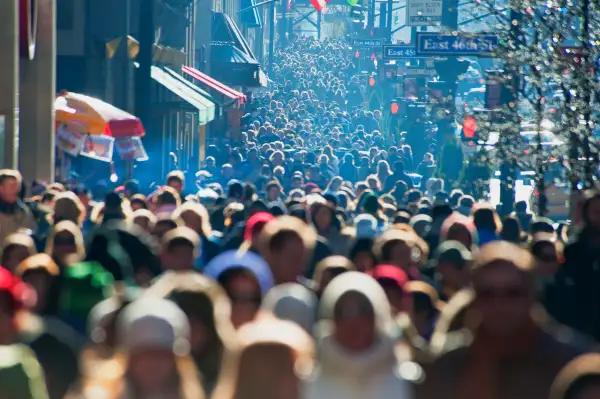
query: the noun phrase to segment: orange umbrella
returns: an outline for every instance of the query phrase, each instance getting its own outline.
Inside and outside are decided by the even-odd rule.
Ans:
[[[81,134],[98,135],[107,135],[115,138],[134,137],[143,137],[145,134],[141,121],[136,117],[99,99],[80,94],[63,91],[57,97],[55,101],[56,124],[64,124],[68,126],[70,130]]]

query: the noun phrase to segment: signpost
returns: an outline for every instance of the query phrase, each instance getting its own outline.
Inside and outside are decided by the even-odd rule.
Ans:
[[[428,77],[435,76],[437,72],[433,69],[422,67],[407,67],[406,72],[406,76],[414,77],[419,76]]]
[[[442,0],[407,0],[406,17],[406,26],[431,26],[440,25],[442,20],[442,13],[443,11]]]
[[[384,40],[385,39],[366,39],[352,38],[350,42],[352,47],[379,47],[383,46]]]
[[[487,57],[492,56],[498,45],[498,36],[489,34],[447,34],[431,32],[417,32],[417,40],[416,53],[419,55],[428,55],[433,56],[438,55],[445,56],[450,55]]]
[[[383,58],[387,60],[404,59],[408,58],[412,58],[416,56],[416,48],[411,45],[402,44],[404,45],[383,45]]]

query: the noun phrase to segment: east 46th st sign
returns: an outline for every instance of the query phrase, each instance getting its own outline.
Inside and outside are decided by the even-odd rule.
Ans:
[[[416,51],[418,55],[454,55],[490,57],[498,46],[498,37],[494,35],[484,34],[443,34],[431,32],[419,32],[417,35],[417,44]]]

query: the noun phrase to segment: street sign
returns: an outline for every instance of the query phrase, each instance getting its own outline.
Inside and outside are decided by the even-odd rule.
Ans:
[[[409,76],[435,76],[437,72],[433,69],[426,68],[422,67],[407,67],[406,71],[406,75]]]
[[[383,44],[384,40],[382,39],[362,39],[354,38],[352,39],[351,40],[351,46],[354,47],[381,47]]]
[[[443,7],[442,6],[442,0],[407,0],[406,15],[406,26],[433,26],[441,24]]]
[[[416,56],[416,50],[414,46],[410,45],[404,45],[384,45],[383,50],[383,55],[384,59],[392,60],[395,59],[400,59],[411,58]]]
[[[498,38],[496,35],[484,34],[447,34],[431,32],[417,32],[417,42],[416,51],[418,55],[440,55],[487,56],[491,56],[498,45]]]

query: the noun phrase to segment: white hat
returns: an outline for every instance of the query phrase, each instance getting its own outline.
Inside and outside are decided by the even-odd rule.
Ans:
[[[356,230],[356,238],[375,238],[379,232],[377,219],[373,216],[369,214],[362,214],[355,217],[354,222]]]
[[[190,333],[190,327],[185,313],[172,301],[160,298],[149,297],[138,299],[126,307],[118,319],[119,342],[125,352],[130,352],[137,349],[148,348],[157,348],[171,350],[174,354],[182,356],[188,354],[190,349],[189,337]]]

